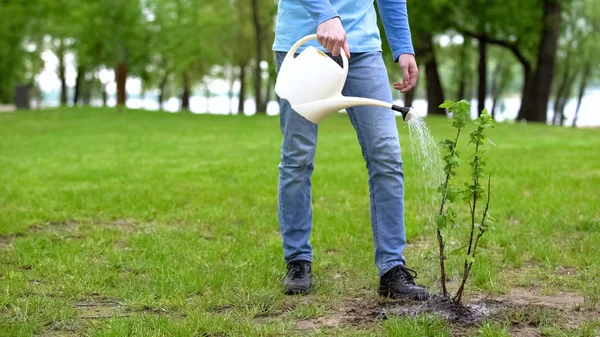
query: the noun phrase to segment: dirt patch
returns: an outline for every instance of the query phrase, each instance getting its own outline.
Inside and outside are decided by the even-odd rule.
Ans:
[[[513,288],[509,295],[487,295],[484,297],[480,297],[479,299],[500,301],[501,302],[507,302],[514,305],[537,305],[556,309],[573,310],[583,305],[584,303],[584,298],[580,294],[569,292],[561,292],[550,295],[544,295],[539,293],[533,289],[523,288]]]
[[[87,223],[70,219],[65,221],[51,221],[44,223],[35,224],[28,227],[26,233],[4,234],[0,234],[0,249],[8,249],[12,247],[12,243],[15,238],[28,236],[28,234],[42,232],[60,234],[62,237],[72,239],[80,239],[85,238],[85,234],[81,233],[81,227]],[[125,218],[112,221],[100,221],[88,223],[99,228],[109,228],[116,229],[128,233],[132,232],[139,228],[139,223],[134,219]]]
[[[76,231],[80,223],[74,220],[67,220],[65,221],[51,221],[46,223],[40,224],[36,224],[29,226],[27,230],[32,233],[43,231],[48,232],[55,232],[53,233],[62,232],[71,232]]]
[[[78,231],[82,225],[89,224],[99,228],[112,228],[121,230],[127,232],[132,232],[138,227],[138,223],[135,219],[127,218],[124,218],[111,221],[104,221],[82,222],[72,219],[64,221],[52,221],[40,224],[35,224],[29,227],[28,228],[28,232],[38,232],[42,231],[59,233],[70,232],[74,232]]]
[[[77,301],[74,305],[75,308],[78,312],[79,319],[100,319],[118,317],[127,317],[131,316],[126,311],[126,307],[121,305],[117,300],[97,297],[91,297]]]
[[[0,236],[0,249],[7,249],[11,247],[12,246],[12,242],[13,236],[11,235],[3,234],[1,235]]]
[[[428,301],[422,302],[407,300],[400,300],[396,303],[382,310],[385,318],[396,316],[405,316],[412,317],[427,313],[437,316],[451,323],[455,323],[465,325],[475,325],[480,323],[491,314],[500,310],[501,305],[493,301],[481,301],[465,305],[461,305],[454,302],[449,298],[438,295],[433,295]]]
[[[229,312],[233,310],[235,308],[231,305],[219,305],[221,306],[217,306],[207,309],[211,312],[222,314],[228,313]]]
[[[297,330],[307,331],[318,330],[325,328],[333,328],[343,325],[349,325],[361,328],[367,327],[375,322],[384,320],[394,317],[413,317],[424,314],[436,316],[449,322],[454,336],[463,336],[486,320],[510,323],[510,335],[523,337],[540,336],[539,325],[558,324],[568,328],[578,328],[582,322],[600,316],[600,312],[596,310],[581,311],[583,296],[573,293],[559,293],[552,295],[542,295],[531,289],[516,288],[508,295],[497,295],[479,296],[474,298],[465,305],[459,305],[446,298],[439,295],[432,295],[429,301],[423,302],[408,300],[396,300],[360,298],[346,300],[337,308],[320,317],[314,318],[297,320],[295,324]],[[262,323],[279,319],[284,314],[280,312],[261,318],[256,321]],[[228,311],[229,307],[216,308],[216,312]]]
[[[534,327],[524,326],[526,327],[520,326],[513,326],[509,331],[510,335],[514,337],[542,337],[541,333],[538,328]]]
[[[577,273],[576,268],[567,266],[559,266],[555,268],[555,273],[559,275],[572,276],[577,275]]]
[[[98,222],[94,223],[94,224],[107,227],[116,228],[126,232],[131,232],[137,229],[139,223],[137,220],[130,218],[121,218],[123,219],[118,219],[111,222]]]
[[[66,330],[58,328],[52,328],[50,329],[45,331],[40,334],[36,334],[36,336],[43,337],[74,337],[79,336],[75,330]]]
[[[380,306],[377,302],[358,298],[345,301],[337,310],[331,312],[327,315],[312,319],[304,319],[296,321],[296,329],[301,330],[312,330],[324,328],[334,328],[343,325],[349,325],[357,327],[363,327],[375,321],[383,318]]]

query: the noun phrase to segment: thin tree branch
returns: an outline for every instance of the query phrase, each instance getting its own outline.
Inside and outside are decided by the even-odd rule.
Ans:
[[[469,36],[475,38],[479,40],[484,40],[489,43],[504,47],[510,50],[513,54],[526,69],[529,70],[531,69],[531,64],[523,54],[520,49],[517,43],[505,40],[499,39],[485,35],[476,33],[465,29],[457,29],[458,32],[464,35]]]

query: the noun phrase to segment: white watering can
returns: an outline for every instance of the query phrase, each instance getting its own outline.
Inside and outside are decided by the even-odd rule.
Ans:
[[[317,35],[313,34],[304,37],[294,44],[287,54],[279,70],[275,86],[275,91],[279,97],[288,100],[291,105],[292,109],[311,122],[318,124],[328,116],[342,109],[355,106],[363,106],[367,105],[378,106],[398,111],[402,114],[404,122],[412,119],[411,108],[402,107],[383,101],[367,98],[342,96],[341,92],[344,86],[348,72],[348,60],[344,51],[340,52],[343,62],[343,67],[339,66],[335,61],[319,50],[311,46],[308,47],[296,57],[294,57],[296,51],[300,46],[308,41],[317,39]]]

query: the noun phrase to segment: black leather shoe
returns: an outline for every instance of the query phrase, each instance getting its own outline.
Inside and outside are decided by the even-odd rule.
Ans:
[[[296,294],[306,294],[310,291],[312,284],[312,280],[311,263],[307,261],[293,261],[289,263],[287,267],[288,271],[283,281],[283,287],[284,293],[289,295]]]
[[[405,298],[423,301],[428,299],[429,295],[426,289],[416,284],[413,279],[417,277],[417,273],[413,270],[409,269],[402,265],[398,265],[382,276],[380,280],[379,293],[382,296],[394,298]]]

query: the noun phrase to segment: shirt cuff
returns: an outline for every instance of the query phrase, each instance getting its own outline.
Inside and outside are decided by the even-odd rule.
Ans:
[[[319,25],[324,22],[335,17],[339,17],[338,13],[336,11],[333,7],[329,7],[329,8],[320,13],[318,21],[318,25]]]
[[[399,61],[399,57],[404,54],[408,54],[415,55],[414,49],[411,47],[406,47],[402,49],[398,51],[397,51],[393,54],[394,60],[396,63]]]

